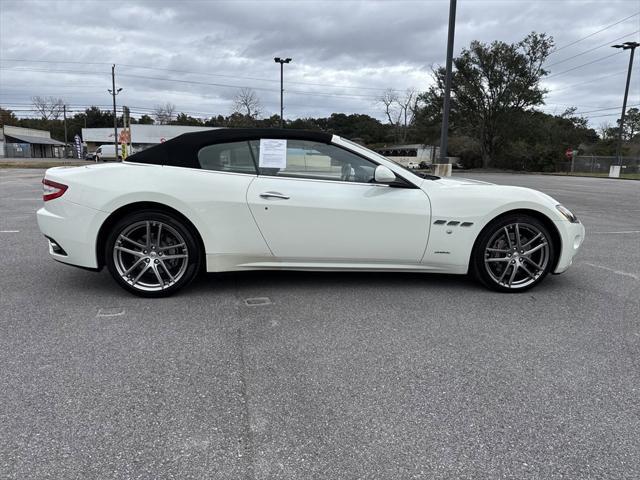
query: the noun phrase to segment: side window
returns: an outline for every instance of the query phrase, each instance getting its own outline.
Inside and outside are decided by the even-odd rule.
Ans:
[[[259,173],[262,175],[304,178],[363,183],[373,182],[375,168],[377,165],[359,156],[334,145],[302,140],[287,140],[286,167],[280,169],[259,167]],[[259,158],[260,141],[250,141],[257,162]]]
[[[218,171],[239,173],[256,174],[255,166],[248,142],[234,142],[206,146],[200,149],[198,153],[198,159],[201,169]]]

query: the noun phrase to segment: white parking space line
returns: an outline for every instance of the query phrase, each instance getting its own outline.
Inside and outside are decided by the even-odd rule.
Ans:
[[[640,233],[640,230],[633,230],[629,231],[620,231],[600,232],[589,232],[589,234],[636,234]]]
[[[121,316],[125,314],[125,309],[121,308],[100,308],[97,313],[96,317],[110,317]]]
[[[0,230],[0,233],[19,233],[19,230]]]
[[[602,269],[618,275],[629,277],[637,281],[640,281],[640,275],[638,275],[618,270],[613,269],[605,266],[594,264],[586,262],[581,262],[585,265],[587,265],[596,268]]]

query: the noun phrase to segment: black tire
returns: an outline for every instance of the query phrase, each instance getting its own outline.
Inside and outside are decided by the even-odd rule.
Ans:
[[[482,231],[478,237],[472,253],[470,272],[483,284],[491,290],[508,293],[517,293],[526,291],[540,283],[550,271],[555,263],[556,248],[548,228],[537,218],[524,214],[509,214],[492,221]]]
[[[105,243],[104,257],[107,268],[118,284],[126,290],[138,296],[153,298],[169,296],[188,285],[199,273],[202,263],[202,253],[194,231],[181,220],[163,211],[155,210],[145,210],[124,216],[111,228]],[[157,282],[157,288],[152,285]]]

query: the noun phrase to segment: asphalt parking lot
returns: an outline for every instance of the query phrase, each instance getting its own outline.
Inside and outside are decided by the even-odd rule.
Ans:
[[[411,478],[624,479],[640,478],[640,182],[589,178],[496,174],[466,175],[487,181],[533,187],[550,194],[577,213],[587,228],[587,239],[572,268],[563,275],[550,277],[527,294],[507,295],[490,292],[464,277],[409,274],[262,273],[207,275],[176,297],[158,300],[139,299],[120,289],[105,271],[95,274],[51,261],[33,215],[41,203],[41,170],[0,170],[0,477],[11,479],[165,479],[407,479]],[[270,303],[251,306],[245,300],[266,297]]]

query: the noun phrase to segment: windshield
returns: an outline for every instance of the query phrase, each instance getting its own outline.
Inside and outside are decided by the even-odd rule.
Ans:
[[[429,173],[418,172],[414,170],[410,169],[398,162],[388,157],[382,155],[364,146],[343,137],[339,137],[345,142],[357,147],[366,149],[370,153],[374,156],[387,161],[390,161],[404,170],[412,174],[421,178],[440,179],[441,177],[436,176]]]

